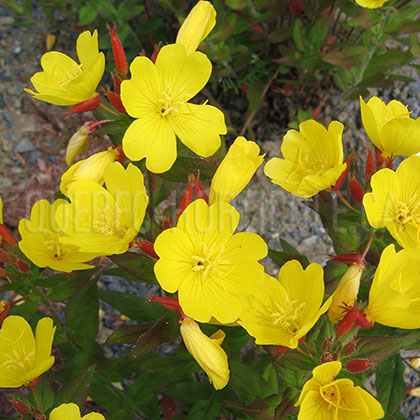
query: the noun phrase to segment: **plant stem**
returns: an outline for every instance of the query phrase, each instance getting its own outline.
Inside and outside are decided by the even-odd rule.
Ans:
[[[358,212],[358,210],[353,207],[343,196],[340,191],[337,190],[336,193],[337,195],[345,206],[349,209],[354,212]]]
[[[315,353],[309,346],[305,341],[302,341],[300,344],[304,346],[309,352],[312,356],[315,356]]]
[[[40,410],[41,410],[41,408],[39,399],[38,394],[36,390],[36,387],[31,387],[32,392],[36,403],[37,408]]]
[[[107,112],[114,116],[118,117],[120,115],[102,103],[100,101],[99,106],[100,107],[106,111]]]

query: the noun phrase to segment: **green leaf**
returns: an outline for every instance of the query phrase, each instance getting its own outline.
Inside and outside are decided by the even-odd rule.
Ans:
[[[76,376],[74,376],[63,384],[62,388],[55,394],[54,403],[56,407],[64,403],[68,403],[72,402],[76,404],[80,407],[84,406],[89,390],[93,375],[95,371],[95,366],[91,366],[86,369]]]
[[[269,257],[273,260],[274,263],[280,267],[284,265],[287,261],[292,260],[294,259],[299,261],[303,267],[304,269],[308,264],[309,266],[309,261],[306,256],[303,255],[298,253],[289,253],[278,251],[273,250],[269,250],[268,253]]]
[[[147,322],[154,321],[159,317],[163,310],[163,307],[159,304],[155,302],[148,302],[146,297],[141,297],[122,292],[105,290],[100,290],[99,295],[100,299],[106,302],[118,310],[118,311],[132,319],[139,322]]]
[[[212,165],[206,160],[201,158],[195,157],[189,157],[179,156],[174,164],[170,170],[161,174],[157,174],[161,177],[170,181],[181,182],[187,182],[189,174],[197,174],[200,170],[200,179],[204,180],[212,178],[216,170],[216,166]]]
[[[46,297],[50,300],[57,301],[61,302],[73,296],[83,285],[85,281],[86,283],[86,278],[83,274],[81,275],[77,274],[71,274],[70,276],[65,274],[56,274],[47,278],[48,279],[43,280],[42,285],[47,287],[47,293]]]
[[[131,358],[138,358],[152,349],[172,340],[179,335],[179,321],[178,316],[171,312],[166,312],[160,319],[155,322],[149,330],[140,336],[131,352]]]
[[[112,335],[108,337],[106,343],[109,344],[136,344],[136,343],[141,335],[150,330],[154,323],[143,323],[145,324],[129,325],[124,325],[119,328],[115,331],[114,331]]]
[[[131,252],[127,252],[119,255],[114,255],[110,257],[112,261],[120,267],[125,271],[135,277],[138,281],[156,284],[158,283],[155,276],[154,271],[154,266],[155,262],[152,258],[144,256],[138,253]]]
[[[42,411],[46,412],[53,407],[54,403],[54,392],[49,379],[46,375],[42,375],[39,381],[37,386],[37,390]]]
[[[322,60],[330,64],[335,65],[352,65],[360,63],[363,58],[369,53],[369,49],[362,46],[354,46],[343,49],[343,51],[333,51],[321,54],[320,56]]]
[[[390,34],[405,34],[414,33],[420,31],[420,20],[417,20],[405,19],[403,20],[395,21],[389,24],[385,27],[385,33]]]
[[[96,18],[98,11],[96,7],[92,4],[88,3],[80,9],[79,14],[79,21],[80,25],[86,25],[90,23]]]
[[[65,313],[67,323],[77,341],[83,346],[92,342],[96,337],[99,323],[98,314],[99,309],[98,290],[95,276],[86,282],[83,286],[73,297],[66,306]]]
[[[296,47],[299,51],[305,51],[305,47],[303,42],[302,33],[304,30],[303,25],[300,19],[296,19],[295,23],[293,27],[293,39],[295,43]]]
[[[378,396],[378,399],[381,403],[386,413],[392,415],[406,394],[407,387],[404,380],[404,365],[400,355],[396,354],[383,361],[376,371],[376,388]]]
[[[217,420],[220,412],[221,408],[220,404],[212,401],[197,401],[194,405],[189,414],[187,418],[189,420],[203,419],[208,420]]]
[[[226,407],[235,409],[247,414],[250,417],[255,420],[274,420],[274,409],[280,404],[282,400],[281,396],[277,395],[273,395],[269,397],[264,399],[256,397],[250,404],[246,405],[230,402],[223,402]]]
[[[359,338],[355,352],[352,356],[359,358],[372,358],[376,361],[380,361],[419,341],[415,337],[381,336],[364,336]]]

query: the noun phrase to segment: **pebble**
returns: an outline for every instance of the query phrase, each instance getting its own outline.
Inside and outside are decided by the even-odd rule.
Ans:
[[[34,147],[32,143],[28,138],[24,137],[17,143],[15,150],[20,153],[22,153],[29,152],[34,150]]]
[[[2,111],[2,116],[5,121],[8,128],[12,128],[14,122],[14,118],[12,114],[9,113],[4,111],[3,113]]]
[[[28,160],[29,163],[35,165],[37,164],[37,160],[42,157],[42,153],[40,151],[36,150],[34,151],[32,151]]]
[[[17,55],[20,54],[21,50],[22,52],[22,47],[19,45],[18,45],[14,47],[13,52],[13,53]]]

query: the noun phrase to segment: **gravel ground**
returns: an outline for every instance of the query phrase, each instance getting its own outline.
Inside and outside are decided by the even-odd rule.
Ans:
[[[14,17],[0,9],[0,193],[3,199],[5,224],[16,228],[19,219],[28,215],[33,202],[41,198],[51,199],[58,189],[59,177],[66,168],[64,157],[64,148],[69,137],[86,119],[86,115],[63,118],[64,113],[61,109],[35,101],[23,91],[23,87],[28,86],[30,76],[40,69],[39,60],[45,49],[44,45],[46,33],[42,25],[30,28],[15,27]],[[233,203],[241,213],[240,228],[259,233],[267,240],[270,248],[280,249],[280,238],[286,239],[313,262],[323,263],[332,250],[331,243],[317,215],[308,208],[301,199],[293,196],[272,183],[264,176],[262,166],[249,185]],[[278,96],[274,95],[264,107],[252,126],[261,142],[262,151],[267,153],[266,159],[280,155],[280,143],[287,119],[280,119],[273,109],[283,112]],[[349,102],[339,115],[335,115],[340,97],[335,97],[335,103],[327,105],[321,116],[327,122],[334,117],[345,124],[344,137],[345,151],[353,150],[363,158],[368,140],[361,124],[358,101]],[[392,88],[377,93],[384,100],[398,99],[408,104],[414,117],[419,116],[420,78],[416,72],[407,69],[408,74],[416,79],[415,83],[398,83]],[[100,283],[104,289],[127,292],[142,296],[146,295],[145,286],[112,276],[102,276]],[[102,324],[99,339],[102,343],[116,327],[114,310],[108,304],[102,303]],[[409,420],[420,420],[419,398],[407,397],[401,407]],[[55,49],[74,52],[74,39],[64,33],[59,35]],[[7,393],[0,391],[0,415],[10,415],[10,405],[5,398]],[[407,368],[406,377],[407,385],[419,386],[418,374]],[[278,268],[267,259],[265,263],[268,273],[277,275]],[[100,144],[104,139],[98,139],[91,144],[91,152],[103,148]],[[117,356],[121,356],[121,347],[114,346],[108,350]],[[266,125],[261,125],[262,118],[266,118]]]

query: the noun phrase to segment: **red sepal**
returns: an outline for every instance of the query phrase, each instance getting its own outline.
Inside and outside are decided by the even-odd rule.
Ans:
[[[116,72],[113,72],[112,74],[114,85],[114,90],[117,95],[120,95],[120,90],[121,82],[122,82],[120,77],[119,76]]]
[[[98,93],[95,93],[95,96],[86,100],[86,101],[80,103],[67,110],[67,116],[73,113],[92,111],[97,109],[99,105],[100,101],[100,97]]]
[[[177,298],[167,297],[159,297],[155,296],[150,292],[148,292],[150,298],[147,302],[156,302],[160,304],[166,308],[178,314],[182,317],[186,316],[185,315],[182,310],[179,304],[179,302]]]
[[[194,179],[194,186],[195,198],[198,199],[202,199],[206,201],[207,204],[209,202],[209,198],[206,192],[202,186],[199,180],[199,178],[200,174],[198,174],[197,178]]]
[[[140,240],[136,242],[136,244],[138,247],[138,248],[151,257],[157,260],[159,259],[159,257],[156,253],[154,249],[154,244],[148,241],[140,239]]]
[[[35,388],[37,386],[40,379],[40,376],[38,376],[27,383],[24,385],[32,388]]]
[[[123,105],[119,95],[118,95],[114,92],[112,92],[107,86],[107,90],[104,90],[104,92],[110,102],[116,111],[120,113],[126,113],[126,111]]]
[[[13,247],[17,247],[17,242],[10,230],[6,228],[3,224],[0,223],[0,238],[1,236],[3,242],[7,244],[8,246]]]
[[[353,154],[349,154],[351,155],[345,160],[346,168],[342,173],[336,182],[335,185],[330,188],[330,191],[338,191],[341,187],[347,175],[350,168],[350,164],[354,159]]]
[[[372,148],[369,148],[368,154],[365,167],[365,185],[368,186],[370,182],[371,177],[375,171],[375,160],[373,155]]]
[[[151,60],[154,64],[155,63],[160,50],[160,47],[161,43],[160,42],[157,46],[155,45],[153,54],[152,55]]]
[[[343,337],[350,333],[355,322],[357,315],[357,311],[358,311],[357,307],[348,307],[346,304],[343,308],[343,310],[347,311],[347,313],[344,317],[338,324],[336,328],[336,333],[337,337]]]
[[[350,176],[349,182],[349,186],[351,193],[353,197],[357,202],[362,203],[363,201],[364,191],[363,189],[357,180],[352,176]]]
[[[193,177],[189,177],[187,188],[185,190],[181,198],[178,208],[176,216],[176,218],[177,222],[179,218],[187,206],[192,202],[193,196],[193,187],[194,179],[191,178]]]
[[[374,367],[371,359],[356,358],[348,361],[347,361],[345,365],[345,369],[351,372],[356,373],[362,372],[373,368]]]

